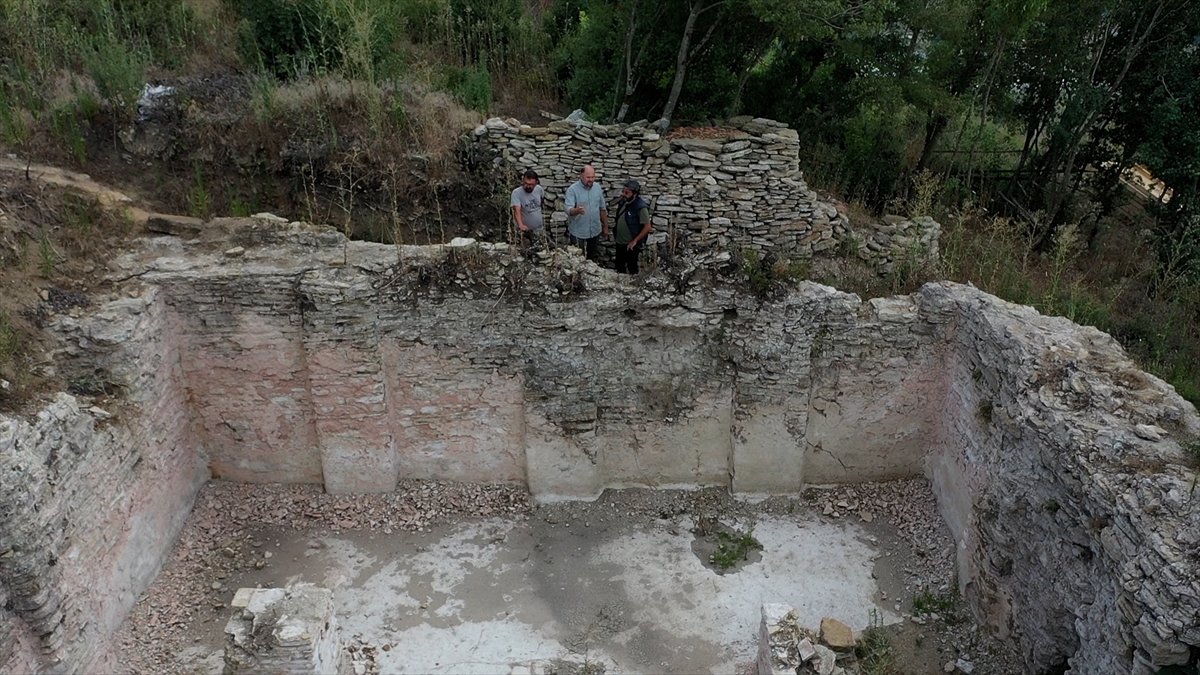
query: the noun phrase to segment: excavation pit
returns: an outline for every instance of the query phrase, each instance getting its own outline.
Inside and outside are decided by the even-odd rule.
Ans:
[[[822,506],[844,498],[819,489],[806,499],[778,498],[753,504],[733,500],[723,491],[608,491],[595,502],[529,506],[511,488],[413,483],[405,489],[427,492],[430,505],[472,499],[501,513],[493,516],[447,516],[431,524],[403,519],[422,500],[400,501],[384,495],[334,499],[304,487],[257,489],[217,482],[204,487],[182,537],[182,549],[121,629],[122,660],[137,670],[220,673],[226,620],[237,588],[284,588],[307,582],[334,591],[334,613],[344,638],[373,647],[373,663],[380,673],[548,673],[589,664],[608,673],[728,673],[747,669],[757,658],[762,604],[780,602],[792,605],[814,631],[826,616],[857,627],[875,620],[895,623],[911,613],[914,588],[953,582],[953,544],[923,480],[850,488],[846,497],[855,507],[825,517]],[[720,523],[752,533],[763,547],[756,562],[719,574],[696,555],[697,522]],[[200,615],[186,627],[166,629],[151,622],[174,603],[196,608]],[[314,520],[303,515],[314,499],[341,505],[342,516]],[[248,513],[278,512],[276,522],[312,522],[307,528],[265,527]],[[931,649],[952,645],[931,637]],[[914,652],[909,659],[931,659],[939,657]],[[355,529],[325,526],[338,521]]]
[[[528,255],[497,243],[397,248],[345,240],[333,230],[260,218],[214,220],[212,242],[159,238],[114,265],[129,285],[93,309],[51,321],[64,346],[56,362],[66,380],[98,379],[121,397],[60,394],[33,417],[0,419],[0,514],[5,550],[0,551],[0,666],[15,672],[116,671],[122,663],[112,637],[164,564],[190,549],[187,535],[172,549],[204,484],[298,485],[333,500],[378,495],[403,499],[413,480],[511,484],[548,510],[600,499],[616,488],[714,489],[741,499],[802,495],[809,487],[924,479],[947,531],[957,593],[981,630],[1018,647],[1025,672],[1150,673],[1169,666],[1195,666],[1200,644],[1200,582],[1193,553],[1200,540],[1192,444],[1200,434],[1196,410],[1162,382],[1137,370],[1109,336],[949,283],[928,284],[913,295],[867,300],[810,282],[768,297],[750,292],[717,256],[640,279],[619,278],[564,249]],[[724,628],[743,635],[744,611],[669,628],[633,616],[663,599],[642,595],[634,558],[651,554],[616,537],[592,582],[630,598],[623,620],[647,632],[645,653],[679,658],[667,638],[706,634],[704,649],[728,648]],[[660,547],[729,596],[765,573],[773,584],[795,583],[804,566],[775,567],[783,538],[766,515],[754,523],[763,559],[722,576],[704,567],[690,548]],[[310,537],[333,536],[321,557],[352,544],[372,566],[413,565],[422,552],[374,550],[383,538],[309,531],[286,544],[298,552]],[[587,626],[598,607],[571,621],[554,615],[553,593],[527,594],[542,605],[547,645],[565,649],[572,626]],[[457,598],[437,606],[481,622],[489,611]],[[198,609],[169,606],[149,621],[188,624]],[[536,538],[539,521],[497,523],[506,536]],[[821,535],[821,541],[858,541],[858,567],[878,553],[845,531]],[[638,659],[615,638],[605,654],[616,670]],[[224,596],[206,611],[216,631],[232,613]],[[309,508],[318,520],[337,514],[336,500]],[[379,573],[363,568],[338,598]],[[808,516],[826,518],[843,509],[840,498]],[[848,613],[849,625],[862,628],[868,603]],[[708,651],[716,668],[741,657]],[[348,606],[343,626],[368,621]],[[255,509],[245,517],[269,522],[272,509]],[[232,578],[209,581],[233,594]],[[624,531],[633,541],[658,530]],[[210,516],[202,498],[192,518]],[[171,562],[157,584],[171,582]]]

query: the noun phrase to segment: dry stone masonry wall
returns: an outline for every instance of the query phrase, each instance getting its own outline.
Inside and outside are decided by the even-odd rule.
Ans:
[[[207,460],[213,475],[256,482],[320,482],[333,493],[390,491],[401,477],[524,482],[539,499],[591,498],[607,487],[724,485],[739,493],[795,493],[804,485],[929,476],[958,545],[962,592],[980,619],[1022,643],[1031,673],[1066,663],[1073,672],[1148,673],[1167,665],[1196,662],[1200,613],[1196,471],[1179,443],[1200,434],[1197,412],[1162,382],[1137,371],[1109,337],[954,284],[930,284],[911,296],[866,301],[811,282],[769,299],[747,291],[721,255],[674,277],[621,278],[564,249],[523,255],[505,245],[459,241],[436,247],[396,247],[345,241],[335,232],[265,218],[212,222],[231,234],[216,246],[159,238],[121,266],[153,290],[109,303],[93,315],[60,321],[72,369],[98,368],[143,406],[109,420],[111,443],[80,442],[49,460],[56,429],[73,429],[72,399],[64,395],[39,423],[7,419],[0,426],[4,464],[5,541],[23,541],[24,566],[0,556],[1,590],[10,598],[0,658],[76,670],[100,658],[105,628],[68,611],[48,621],[49,608],[110,594],[115,621],[152,572],[142,568],[73,599],[81,581],[115,568],[70,555],[102,535],[51,525],[60,513],[104,503],[110,481],[160,501],[162,540],[134,540],[155,564],[191,503],[198,461]],[[110,531],[144,527],[145,511],[136,505],[97,511]],[[171,476],[171,491],[154,485]]]
[[[189,426],[189,413],[177,351],[163,306],[152,289],[141,296],[116,300],[83,321],[64,317],[59,326],[67,340],[60,366],[73,381],[108,387],[120,382],[125,398],[118,406],[87,406],[68,394],[60,394],[33,418],[0,417],[0,594],[6,599],[0,618],[0,672],[113,672],[116,666],[106,648],[107,637],[116,630],[140,594],[156,576],[190,510],[195,493],[208,477]]]
[[[936,258],[939,225],[928,217],[913,221],[897,218],[878,224],[859,224],[860,233],[853,233],[845,206],[808,188],[800,171],[799,134],[782,123],[760,118],[734,117],[723,126],[680,131],[665,137],[644,123],[606,125],[560,120],[535,128],[513,119],[493,118],[476,128],[469,144],[472,156],[482,157],[496,167],[510,169],[515,187],[519,175],[529,168],[537,171],[546,190],[550,232],[565,241],[566,221],[563,195],[585,164],[595,165],[598,181],[607,189],[610,204],[615,202],[622,184],[630,178],[638,179],[652,208],[655,230],[650,241],[667,245],[672,251],[753,250],[786,258],[810,258],[814,253],[829,252],[844,241],[882,273],[889,273],[900,260],[918,264]]]

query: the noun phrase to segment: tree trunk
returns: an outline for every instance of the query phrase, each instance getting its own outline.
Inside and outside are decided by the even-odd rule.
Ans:
[[[739,113],[742,95],[746,84],[755,67],[760,63],[764,55],[779,36],[781,30],[777,28],[766,35],[766,40],[756,46],[742,71],[739,75],[735,96],[730,106],[728,115],[733,116]]]
[[[686,73],[687,67],[691,59],[711,36],[715,23],[710,27],[703,40],[698,43],[695,49],[691,49],[691,40],[697,21],[701,14],[708,10],[721,5],[725,0],[694,0],[690,5],[690,10],[685,26],[677,56],[676,70],[668,99],[661,117],[664,126],[669,128],[671,119],[679,99]]]
[[[1140,25],[1134,26],[1134,39],[1126,47],[1121,69],[1113,81],[1108,84],[1101,100],[1093,104],[1092,108],[1084,118],[1073,130],[1061,173],[1052,190],[1046,209],[1048,222],[1055,222],[1065,202],[1073,177],[1075,161],[1084,139],[1104,109],[1119,90],[1133,63],[1142,52],[1153,32],[1164,19],[1172,0],[1159,0],[1142,30]],[[1097,58],[1097,64],[1093,69],[1093,77],[1100,64]]]
[[[927,169],[932,157],[933,152],[941,135],[948,124],[948,118],[944,115],[930,111],[927,116],[925,139],[921,155],[916,166],[914,173],[919,174]]]

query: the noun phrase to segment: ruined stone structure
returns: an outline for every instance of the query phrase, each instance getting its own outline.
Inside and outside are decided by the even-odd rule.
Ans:
[[[918,263],[937,258],[938,224],[929,217],[911,221],[899,217],[883,223],[856,223],[854,233],[844,206],[809,189],[800,170],[798,133],[782,123],[761,118],[739,117],[729,120],[725,127],[704,129],[704,137],[689,137],[686,131],[665,138],[644,123],[604,125],[557,120],[544,127],[532,127],[511,119],[492,118],[476,129],[470,141],[471,154],[487,158],[494,166],[511,169],[514,177],[531,168],[541,175],[548,206],[554,210],[547,226],[555,237],[565,241],[566,223],[563,195],[584,164],[593,164],[613,204],[627,178],[638,179],[652,207],[655,229],[650,242],[667,245],[672,251],[754,250],[787,258],[805,258],[834,248],[847,239],[859,256],[886,274],[901,260]]]
[[[809,282],[777,297],[756,297],[715,254],[672,278],[622,279],[562,249],[524,258],[502,244],[395,247],[346,241],[330,230],[250,219],[209,224],[232,234],[214,246],[161,237],[121,264],[121,275],[139,279],[140,293],[110,301],[88,316],[58,318],[64,373],[90,373],[120,386],[128,405],[102,412],[82,409],[65,394],[37,418],[0,420],[1,580],[7,608],[0,616],[0,670],[79,671],[103,663],[104,639],[157,569],[200,481],[209,475],[245,482],[320,482],[331,492],[389,491],[400,477],[525,483],[538,499],[591,498],[607,487],[725,485],[738,494],[799,492],[803,485],[929,476],[958,547],[961,591],[980,620],[1021,643],[1031,673],[1067,662],[1076,673],[1149,673],[1162,666],[1196,662],[1200,621],[1200,508],[1193,497],[1197,473],[1180,444],[1200,434],[1200,417],[1168,385],[1137,370],[1108,335],[953,284],[929,284],[913,295],[867,301]]]
[[[331,591],[311,584],[297,584],[287,588],[239,589],[232,603],[235,612],[226,625],[226,642],[224,675],[267,673],[282,675],[325,675],[342,672],[341,645]]]

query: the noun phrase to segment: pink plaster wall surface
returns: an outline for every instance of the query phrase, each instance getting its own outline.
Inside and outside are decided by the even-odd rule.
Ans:
[[[384,378],[378,353],[344,345],[327,346],[319,344],[311,347],[308,362],[317,435],[326,490],[333,493],[386,492],[394,489],[397,481],[396,456],[385,396]]]
[[[312,416],[307,358],[299,332],[285,318],[248,311],[235,315],[232,325],[217,331],[203,325],[200,317],[173,314],[177,332],[183,335],[181,359],[199,435],[203,440],[213,476],[241,482],[272,483],[322,482],[322,463]]]
[[[841,372],[834,387],[814,387],[806,435],[807,452],[804,459],[804,481],[812,483],[850,483],[901,479],[919,475],[922,469],[922,459],[938,436],[945,387],[942,364],[933,359],[914,363],[904,359],[893,359],[882,372]]]
[[[493,368],[475,366],[454,350],[387,339],[381,344],[390,413],[396,436],[398,466],[402,478],[429,478],[474,482],[526,481],[525,434],[525,387],[521,376],[501,374]]]

